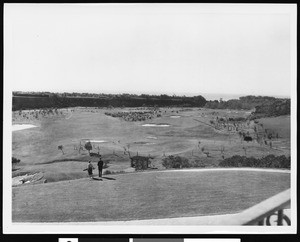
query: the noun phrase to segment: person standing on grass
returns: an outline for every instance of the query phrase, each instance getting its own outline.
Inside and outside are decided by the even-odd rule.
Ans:
[[[93,178],[93,169],[95,169],[92,164],[91,161],[92,160],[89,160],[87,169],[88,173],[88,176],[89,174],[90,178]]]
[[[101,156],[100,154],[99,160],[97,166],[98,164],[99,177],[103,177],[102,176],[103,162],[101,158]]]

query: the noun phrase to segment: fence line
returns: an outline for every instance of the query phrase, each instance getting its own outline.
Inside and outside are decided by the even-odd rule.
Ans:
[[[291,225],[290,218],[284,213],[284,209],[289,208],[291,201],[291,193],[290,188],[266,200],[247,209],[236,215],[231,217],[227,221],[222,221],[222,225],[276,225],[281,226],[285,224],[287,225]],[[277,222],[276,224],[272,224],[271,217],[278,219],[273,222]]]

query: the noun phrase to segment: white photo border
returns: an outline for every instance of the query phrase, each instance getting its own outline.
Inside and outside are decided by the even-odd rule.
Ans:
[[[4,4],[4,80],[3,125],[3,233],[6,234],[293,234],[297,232],[297,196],[296,192],[297,170],[297,55],[297,4],[203,4],[205,11],[217,13],[228,12],[237,12],[241,13],[240,6],[246,7],[242,12],[247,13],[255,11],[262,13],[275,13],[286,14],[290,15],[291,45],[290,51],[291,55],[291,160],[291,218],[292,226],[287,226],[276,227],[268,226],[131,226],[133,225],[125,226],[120,222],[120,226],[99,225],[97,222],[93,223],[12,223],[12,188],[11,173],[6,171],[11,171],[12,141],[12,92],[14,88],[10,82],[12,74],[14,70],[11,65],[13,57],[7,55],[6,49],[10,44],[11,39],[10,24],[6,17],[6,7],[13,7],[9,4]]]

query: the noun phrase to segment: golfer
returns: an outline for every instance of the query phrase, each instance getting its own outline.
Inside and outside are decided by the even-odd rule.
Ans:
[[[95,169],[92,164],[91,161],[91,159],[88,163],[88,168],[87,166],[88,175],[91,177],[89,178],[93,178],[93,169]]]
[[[100,157],[97,166],[98,164],[99,177],[103,177],[102,176],[103,162],[101,158],[101,154]]]

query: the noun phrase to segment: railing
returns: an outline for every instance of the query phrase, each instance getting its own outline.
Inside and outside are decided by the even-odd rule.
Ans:
[[[275,225],[281,226],[284,225],[291,225],[290,218],[284,213],[284,209],[289,208],[291,201],[291,193],[290,189],[288,189],[252,207],[247,209],[242,212],[231,217],[225,223],[229,225],[268,225],[266,226]]]

